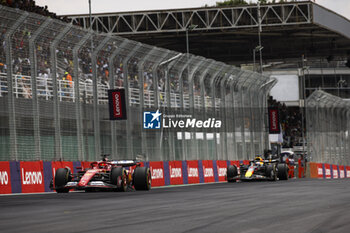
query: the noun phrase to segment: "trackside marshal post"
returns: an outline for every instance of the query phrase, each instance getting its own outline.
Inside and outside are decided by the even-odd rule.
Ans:
[[[109,107],[110,119],[111,120],[125,120],[127,119],[126,110],[125,93],[125,89],[115,89],[111,90],[108,90]]]

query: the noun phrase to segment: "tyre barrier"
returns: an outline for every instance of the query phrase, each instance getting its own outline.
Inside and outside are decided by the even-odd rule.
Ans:
[[[0,163],[0,194],[21,193],[30,193],[53,192],[49,187],[51,181],[54,177],[56,170],[60,168],[66,168],[70,169],[72,173],[76,173],[80,168],[88,168],[91,162],[52,161],[5,161]],[[246,164],[250,161],[208,160],[189,160],[187,161],[155,161],[142,163],[142,166],[149,167],[151,172],[152,180],[152,186],[155,187],[171,185],[177,185],[203,183],[222,182],[226,181],[227,166],[232,165]],[[350,178],[350,166],[342,166],[327,164],[313,163],[308,163],[311,178],[327,179]],[[129,169],[134,169],[134,166]]]

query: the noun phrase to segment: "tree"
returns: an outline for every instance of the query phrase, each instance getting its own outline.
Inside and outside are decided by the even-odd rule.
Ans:
[[[216,6],[220,7],[225,6],[231,6],[244,5],[248,5],[248,3],[244,0],[225,0],[227,1],[220,2],[216,2]]]

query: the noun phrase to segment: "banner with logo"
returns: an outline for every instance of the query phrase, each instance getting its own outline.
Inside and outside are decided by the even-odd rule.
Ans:
[[[123,120],[127,119],[126,110],[125,89],[115,89],[113,90],[108,90],[109,110],[110,116],[110,120]]]
[[[164,186],[165,184],[164,174],[164,170],[163,161],[159,161],[155,162],[149,162],[150,169],[152,178],[152,186],[155,187],[160,186]]]
[[[227,161],[225,160],[217,160],[216,163],[217,170],[218,176],[218,181],[226,181],[227,169]]]
[[[344,166],[340,165],[339,167],[338,165],[339,173],[339,178],[343,179],[344,177],[345,179],[345,175]]]
[[[27,193],[44,192],[45,190],[45,185],[43,173],[44,173],[43,165],[43,161],[37,161],[35,162],[20,162],[20,172],[22,188],[22,193]]]
[[[12,192],[11,183],[11,178],[10,173],[11,175],[10,168],[10,163],[8,162],[0,162],[0,194],[7,194]]]
[[[346,172],[346,177],[349,178],[350,178],[350,166],[345,166]]]
[[[329,164],[324,164],[324,168],[325,176],[326,179],[331,179],[332,178],[331,169],[331,165]]]
[[[190,160],[192,161],[187,161],[187,168],[188,180],[188,184],[199,183],[200,183],[199,174],[198,160]]]
[[[332,178],[334,179],[338,179],[339,178],[339,174],[338,167],[337,165],[332,165]]]
[[[169,168],[170,180],[170,184],[173,185],[183,184],[183,178],[182,165],[182,161],[169,161]]]
[[[202,160],[203,171],[204,181],[205,183],[214,182],[215,182],[214,172],[213,165],[213,161],[211,160]]]
[[[277,107],[270,107],[269,109],[268,107],[269,123],[269,133],[272,134],[279,134],[280,132],[280,124],[279,115],[279,111]]]

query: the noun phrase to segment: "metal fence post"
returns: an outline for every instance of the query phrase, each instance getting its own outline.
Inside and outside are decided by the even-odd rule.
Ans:
[[[207,116],[206,111],[205,92],[204,80],[206,76],[209,72],[218,62],[214,61],[211,61],[207,68],[203,72],[199,78],[200,85],[200,89],[201,101],[202,105],[200,111],[204,113],[202,115],[204,118],[205,121]],[[203,154],[201,153],[203,159],[208,159],[209,155],[209,144],[207,138],[208,129],[203,128],[202,130],[203,136],[203,141],[205,145],[205,148],[201,150],[200,148],[203,148],[203,146],[200,146],[197,144],[198,148],[199,147],[198,150],[204,152]]]
[[[77,138],[78,146],[77,144],[78,154],[78,159],[80,160],[84,160],[85,158],[84,148],[83,143],[83,120],[80,97],[80,89],[79,68],[79,64],[78,53],[80,49],[87,41],[92,35],[89,31],[79,42],[73,49],[73,57],[74,71],[73,69],[74,74],[73,76],[74,90],[75,96],[74,94],[75,102],[76,119],[77,129]],[[82,103],[85,104],[87,103]]]
[[[12,52],[11,38],[15,32],[15,31],[25,20],[29,14],[28,12],[24,12],[24,13],[11,27],[6,33],[5,36],[6,49],[5,53],[6,53],[7,74],[8,96],[9,119],[10,137],[10,156],[11,160],[18,160],[17,139],[16,115],[15,106],[15,102],[13,90],[13,85],[12,81],[13,75]]]
[[[111,89],[115,89],[115,73],[114,60],[115,58],[122,50],[127,48],[126,45],[128,44],[128,40],[123,40],[123,41],[113,52],[109,57],[108,59],[109,75],[109,84]],[[112,146],[111,150],[112,158],[117,158],[117,146],[116,125],[116,121],[111,121],[111,146]],[[128,112],[129,110],[128,92],[128,88],[124,88],[125,90],[126,99],[127,107],[126,105],[127,110],[126,111]],[[128,115],[129,114],[127,112],[127,117]]]
[[[91,62],[92,66],[93,82],[93,101],[94,121],[94,136],[95,154],[96,160],[101,153],[101,142],[100,121],[99,107],[98,96],[98,87],[97,66],[97,57],[98,53],[105,45],[109,40],[111,38],[107,36],[102,41],[94,50],[92,54]],[[93,37],[93,33],[91,36]]]
[[[221,68],[216,72],[214,74],[210,81],[211,93],[211,100],[213,115],[216,116],[216,110],[217,112],[216,105],[216,84],[219,79],[220,81],[220,77],[219,76],[222,72],[224,78],[229,70],[228,67],[226,64],[222,64],[222,68]],[[214,129],[213,132],[214,148],[213,150],[215,151],[216,159],[218,160],[222,158],[218,153],[217,146],[217,129]],[[226,122],[223,122],[223,119],[220,119],[222,122],[226,124]],[[213,156],[212,159],[215,159]],[[210,157],[207,158],[210,159]]]
[[[124,82],[124,86],[126,90],[126,98],[127,104],[129,107],[127,109],[127,115],[130,116],[131,114],[131,105],[129,97],[129,90],[128,71],[128,63],[131,58],[132,58],[142,45],[141,43],[138,43],[132,46],[134,46],[133,48],[123,60],[122,65],[123,63],[124,70],[123,68]],[[134,157],[134,153],[132,137],[132,120],[128,116],[127,123],[127,151],[128,157],[132,158]]]
[[[71,30],[72,26],[71,24],[68,24],[57,36],[51,44],[50,46],[51,62],[51,69],[52,71],[51,76],[53,84],[53,96],[54,114],[55,136],[55,159],[58,159],[63,160],[62,153],[61,130],[60,117],[60,110],[58,96],[57,74],[57,56],[56,51],[57,45],[62,38]]]
[[[190,71],[190,74],[188,78],[189,90],[189,103],[190,111],[193,118],[195,114],[195,102],[194,89],[194,85],[193,80],[194,82],[194,77],[199,67],[206,62],[208,61],[202,58],[203,59],[191,73]],[[197,130],[195,130],[195,133],[191,132],[192,135],[191,138],[192,139],[196,140],[193,142],[195,151],[195,159],[199,160],[198,147],[197,134]]]
[[[39,108],[38,104],[37,81],[37,66],[36,51],[35,44],[36,40],[38,37],[42,32],[52,21],[52,19],[48,18],[41,25],[33,34],[31,38],[29,40],[29,49],[30,59],[31,75],[32,93],[33,115],[33,126],[34,134],[35,152],[35,156],[36,160],[40,160],[41,158],[41,150],[40,127],[40,123]]]

